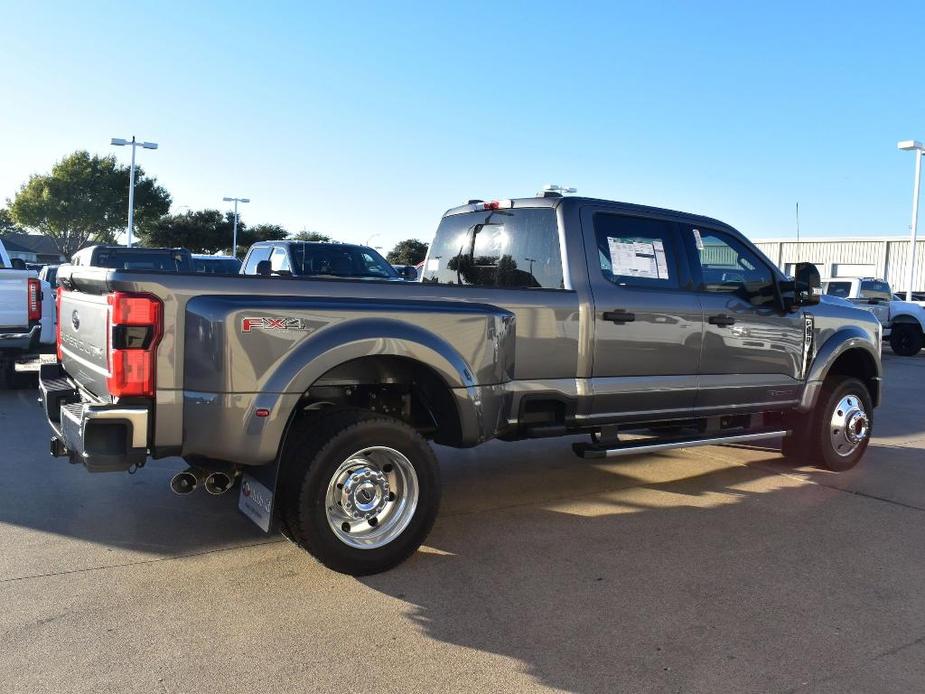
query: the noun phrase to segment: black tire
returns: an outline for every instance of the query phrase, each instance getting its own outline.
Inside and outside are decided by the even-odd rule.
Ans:
[[[280,488],[281,513],[285,534],[327,567],[339,572],[357,576],[378,573],[395,567],[416,551],[430,532],[439,508],[441,489],[438,463],[428,443],[411,427],[397,419],[368,411],[352,409],[338,409],[316,413],[294,424],[287,438],[282,458],[283,472]],[[357,452],[372,446],[385,446],[401,453],[414,468],[418,489],[418,501],[408,524],[397,536],[386,544],[375,548],[356,548],[339,539],[328,522],[326,499],[329,484],[340,465]]]
[[[890,345],[893,352],[900,356],[914,356],[920,351],[925,343],[925,337],[921,328],[917,325],[902,323],[893,325],[890,338]]]
[[[807,417],[803,417],[793,426],[791,435],[783,440],[782,454],[795,462],[810,463],[832,471],[840,472],[853,468],[863,456],[868,446],[873,425],[873,408],[869,393],[863,382],[856,378],[838,375],[829,377],[824,384],[815,408]],[[863,414],[866,421],[866,434],[852,451],[840,454],[833,442],[833,432],[839,432],[835,436],[843,435],[844,428],[832,426],[833,417],[837,417],[837,407],[845,397],[851,399]],[[861,423],[856,417],[850,421],[855,428]]]

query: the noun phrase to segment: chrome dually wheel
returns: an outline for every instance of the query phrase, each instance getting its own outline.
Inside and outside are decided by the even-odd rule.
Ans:
[[[836,404],[831,415],[829,430],[830,441],[834,453],[840,456],[845,457],[852,455],[867,439],[870,433],[870,421],[863,402],[859,396],[852,392],[843,396]]]
[[[384,446],[372,446],[355,452],[340,464],[329,481],[325,500],[327,521],[334,535],[347,545],[360,549],[375,549],[386,545],[405,530],[414,515],[418,503],[419,489],[416,471],[408,458],[397,450]]]
[[[388,570],[412,555],[423,542],[434,523],[440,503],[440,475],[436,457],[427,442],[411,425],[396,418],[369,411],[350,408],[333,409],[310,414],[294,424],[287,436],[281,462],[282,477],[279,483],[281,521],[286,535],[328,567],[352,575],[366,575]]]

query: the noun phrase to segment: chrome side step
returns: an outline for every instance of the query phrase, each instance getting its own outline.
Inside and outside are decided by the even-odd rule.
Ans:
[[[611,448],[581,443],[573,444],[573,451],[580,457],[588,459],[613,458],[621,456],[641,454],[667,450],[699,446],[746,442],[789,435],[790,430],[770,430],[765,431],[710,437],[695,437],[656,441],[649,439],[634,440]]]

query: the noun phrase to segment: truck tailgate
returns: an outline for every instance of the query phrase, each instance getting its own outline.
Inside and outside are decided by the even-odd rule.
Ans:
[[[61,340],[62,364],[69,375],[81,386],[97,396],[107,396],[107,376],[109,372],[108,354],[109,350],[109,309],[108,296],[104,294],[93,294],[76,291],[62,291],[59,317]]]
[[[28,292],[27,279],[31,274],[25,270],[0,269],[0,328],[22,328],[29,325],[27,309],[27,296]]]

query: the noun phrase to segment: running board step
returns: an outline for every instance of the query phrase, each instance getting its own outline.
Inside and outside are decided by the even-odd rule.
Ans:
[[[668,439],[644,439],[634,440],[623,443],[604,445],[597,445],[585,443],[573,443],[573,452],[580,457],[590,459],[610,458],[628,455],[648,453],[665,450],[717,444],[740,443],[769,438],[786,436],[790,434],[790,430],[767,430],[763,431],[706,437],[687,437]]]

